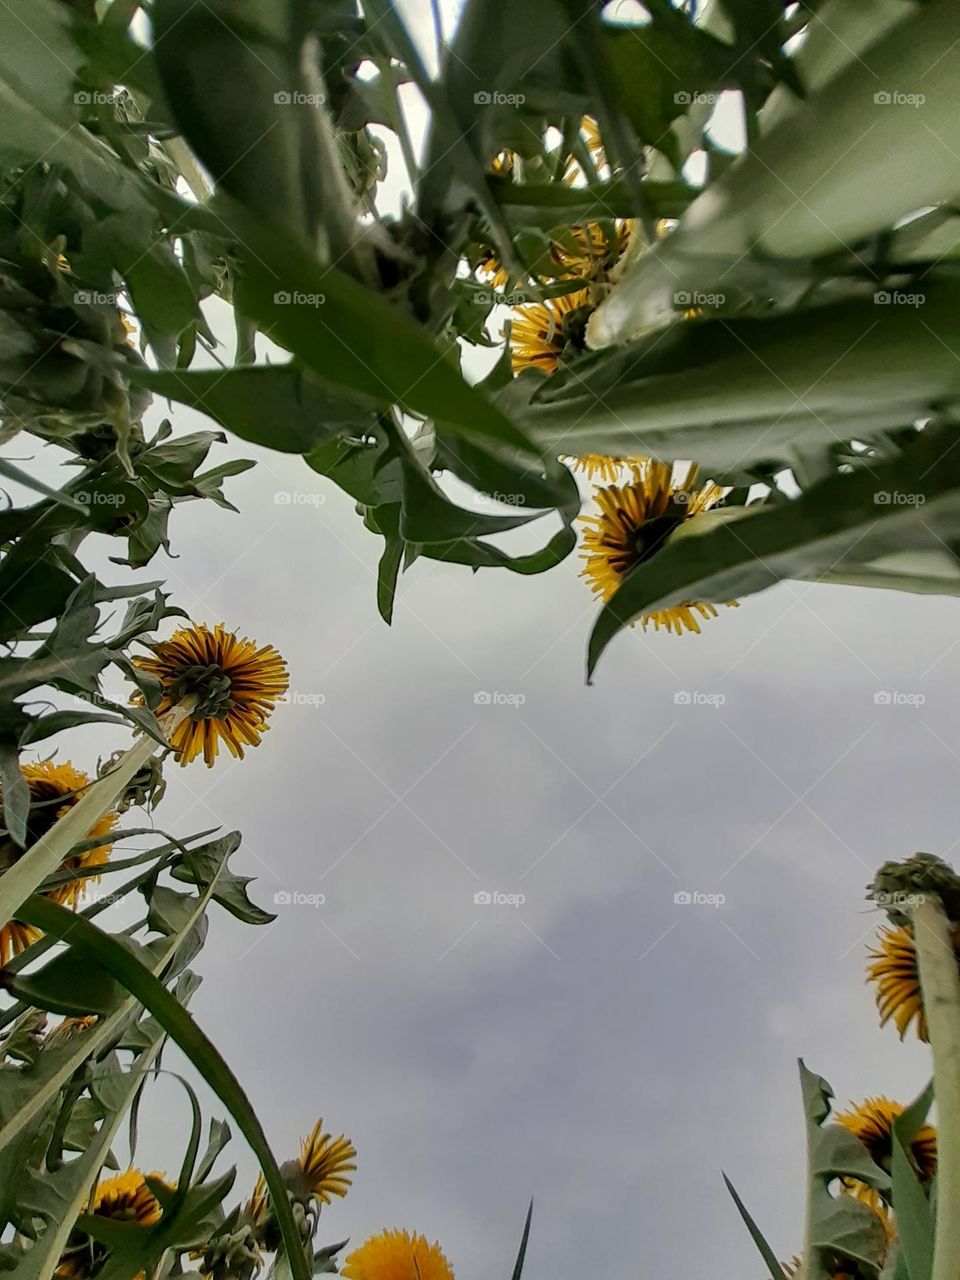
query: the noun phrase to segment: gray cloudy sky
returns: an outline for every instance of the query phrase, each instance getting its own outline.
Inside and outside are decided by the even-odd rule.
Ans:
[[[537,1197],[528,1274],[568,1278],[590,1268],[619,1276],[651,1272],[759,1274],[760,1264],[719,1179],[726,1169],[782,1255],[799,1247],[802,1134],[794,1058],[801,1054],[832,1082],[842,1102],[876,1092],[911,1097],[926,1084],[926,1050],[879,1031],[863,975],[863,951],[876,919],[864,911],[863,886],[879,861],[920,847],[949,855],[957,833],[945,794],[957,775],[953,602],[788,583],[724,612],[696,638],[630,632],[612,646],[591,689],[583,684],[583,652],[592,609],[574,560],[536,580],[418,563],[403,582],[392,631],[376,617],[373,578],[378,548],[342,495],[296,460],[261,454],[259,467],[231,484],[239,518],[200,504],[180,510],[168,579],[177,599],[197,620],[220,621],[283,650],[298,700],[278,709],[264,744],[243,762],[175,771],[157,820],[180,833],[220,823],[245,832],[237,864],[259,878],[255,895],[269,906],[276,892],[324,896],[323,905],[277,905],[277,923],[257,931],[215,913],[193,1010],[245,1083],[280,1153],[290,1151],[318,1113],[357,1142],[360,1169],[349,1198],[326,1211],[326,1238],[362,1237],[384,1226],[406,1226],[440,1238],[462,1280],[508,1274],[528,1197]],[[186,1114],[175,1085],[158,1085],[164,1117],[148,1130],[140,1160],[175,1168],[168,1117]],[[524,895],[522,906],[474,904],[479,891]],[[521,695],[523,705],[476,705],[477,691]],[[878,691],[924,696],[922,706],[875,703]],[[721,906],[676,903],[681,891],[725,896]],[[677,693],[713,695],[723,704],[676,703]]]
[[[786,583],[721,614],[698,638],[629,632],[611,646],[592,689],[583,684],[584,650],[594,608],[575,559],[537,579],[418,562],[402,582],[392,631],[375,613],[376,539],[363,529],[348,498],[295,460],[232,444],[218,456],[257,456],[258,468],[228,484],[239,518],[202,503],[180,509],[171,527],[178,559],[153,568],[197,621],[221,622],[283,651],[297,698],[277,711],[263,746],[242,762],[174,771],[157,821],[181,833],[219,824],[245,833],[236,865],[259,878],[254,896],[269,906],[277,892],[325,897],[278,906],[276,923],[257,931],[215,912],[193,1011],[236,1069],[282,1156],[319,1116],[354,1139],[360,1155],[354,1189],[324,1213],[327,1240],[402,1226],[440,1239],[461,1280],[508,1278],[529,1197],[537,1199],[527,1275],[562,1280],[579,1275],[759,1275],[763,1269],[720,1179],[726,1169],[781,1256],[799,1250],[803,1151],[796,1056],[831,1080],[842,1103],[880,1092],[911,1098],[927,1083],[927,1051],[879,1029],[863,976],[864,949],[877,917],[866,913],[862,888],[880,861],[921,848],[949,856],[957,836],[952,803],[960,744],[956,713],[956,603],[938,599]],[[170,1133],[187,1112],[175,1084],[161,1081],[139,1159],[146,1167],[175,1168],[180,1152]],[[117,745],[107,734],[89,733],[78,765]],[[475,903],[477,892],[523,895],[522,905]],[[723,896],[720,906],[675,901],[682,892]],[[253,1163],[236,1142],[245,1193]],[[177,429],[194,429],[201,420],[177,408]],[[511,702],[475,703],[477,692],[511,695]],[[877,692],[924,697],[881,704]]]

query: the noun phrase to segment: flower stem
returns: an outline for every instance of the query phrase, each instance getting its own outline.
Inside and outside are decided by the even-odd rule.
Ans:
[[[923,1002],[932,1054],[938,1131],[937,1209],[932,1280],[955,1280],[960,1273],[960,1149],[960,977],[953,945],[952,926],[938,897],[926,896],[911,911]]]
[[[159,744],[144,733],[121,758],[110,772],[86,788],[78,800],[51,828],[23,853],[0,878],[0,928],[10,920],[24,901],[37,891],[47,877],[58,870],[74,846],[86,838],[98,821],[109,812],[132,778],[157,750]],[[186,697],[164,717],[161,727],[168,736],[191,712],[196,699]]]

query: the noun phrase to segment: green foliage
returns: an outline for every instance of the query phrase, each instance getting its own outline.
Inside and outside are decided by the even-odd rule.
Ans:
[[[156,580],[119,587],[84,563],[88,537],[115,540],[112,563],[140,572],[170,551],[175,508],[202,499],[233,511],[222,485],[253,464],[235,455],[209,466],[210,452],[233,437],[292,455],[344,491],[381,547],[377,608],[391,622],[401,573],[418,558],[530,574],[549,570],[575,550],[582,493],[564,458],[586,454],[698,461],[703,476],[730,487],[723,505],[685,521],[631,570],[600,612],[589,643],[590,674],[611,639],[641,615],[687,603],[738,600],[786,578],[960,594],[960,473],[956,459],[959,169],[899,111],[868,115],[876,84],[922,69],[936,126],[947,133],[955,112],[955,62],[938,55],[960,30],[953,0],[904,7],[724,0],[713,6],[646,0],[648,20],[635,25],[583,0],[466,1],[434,76],[392,0],[307,5],[296,0],[153,0],[147,46],[130,0],[13,0],[0,7],[0,433],[21,451],[0,472],[21,499],[0,509],[0,918],[10,943],[0,982],[0,1227],[0,1264],[25,1280],[47,1280],[69,1258],[108,1280],[177,1273],[192,1253],[217,1280],[250,1280],[267,1250],[299,1280],[334,1269],[340,1246],[314,1247],[318,1205],[296,1199],[233,1072],[187,1011],[211,902],[250,926],[271,921],[229,863],[240,837],[207,832],[178,840],[146,825],[91,837],[97,818],[160,800],[166,726],[156,718],[161,689],[131,658],[180,612]],[[927,1093],[897,1121],[889,1171],[829,1117],[830,1087],[802,1068],[809,1156],[805,1280],[845,1259],[865,1279],[934,1280],[931,1201],[910,1160],[910,1144],[931,1102]],[[169,1036],[220,1098],[261,1163],[272,1203],[261,1222],[247,1203],[226,1208],[234,1173],[214,1171],[229,1131],[215,1119],[201,1156],[203,1116],[188,1081],[189,1130],[175,1183],[147,1179],[159,1213],[145,1228],[108,1221],[89,1201],[125,1116],[135,1141],[141,1097]],[[76,728],[94,723],[139,735],[132,754],[117,751],[76,807],[43,830],[20,763],[25,750],[68,750]],[[726,155],[708,133],[713,102],[724,90],[740,91],[749,151]],[[92,878],[130,872],[114,895],[137,917],[117,932],[93,923],[112,903],[76,901]],[[836,1185],[856,1178],[896,1204],[900,1241],[887,1257],[878,1218]],[[388,131],[396,138],[412,189],[397,217],[379,211]],[[227,433],[144,427],[154,395],[203,413]],[[504,309],[522,307],[502,354],[482,381],[466,376],[468,353],[496,348]],[[417,155],[397,94],[415,84],[430,114],[426,147]],[[209,300],[231,307],[236,350],[224,360],[203,308]],[[534,317],[553,356],[523,371],[523,318]],[[60,486],[22,461],[39,442],[71,469]],[[129,856],[83,867],[84,853],[122,838],[140,841]],[[786,1274],[731,1185],[736,1203],[774,1280]],[[135,687],[136,706],[104,697],[104,677],[119,672]],[[542,532],[536,549],[515,553],[509,535],[529,524]],[[513,1277],[520,1280],[532,1221],[528,1211]],[[684,164],[699,152],[706,168],[702,188]]]
[[[902,18],[903,32],[879,9],[871,23],[830,11],[822,26],[774,0],[728,0],[701,23],[696,8],[658,0],[638,27],[579,0],[520,0],[505,23],[490,0],[465,5],[439,78],[431,76],[394,5],[339,3],[321,14],[275,0],[198,10],[176,0],[154,5],[155,47],[143,51],[126,30],[132,12],[115,2],[98,21],[47,0],[34,12],[50,43],[25,54],[15,12],[0,18],[8,52],[0,66],[4,159],[15,179],[1,205],[4,420],[67,443],[92,434],[103,443],[105,472],[88,478],[124,500],[90,521],[126,525],[129,563],[140,567],[167,541],[167,516],[178,497],[139,454],[138,423],[150,390],[204,412],[241,439],[300,455],[359,501],[366,525],[385,537],[377,602],[389,619],[399,573],[415,554],[467,565],[540,573],[574,550],[574,499],[553,461],[556,452],[694,459],[719,482],[768,484],[778,468],[801,481],[814,457],[821,481],[844,470],[843,456],[927,421],[950,433],[957,388],[952,219],[913,178],[884,182],[912,223],[854,195],[860,227],[842,247],[847,206],[820,210],[824,247],[764,241],[767,227],[788,234],[782,203],[818,158],[825,130],[804,127],[871,74],[848,51],[940,43],[941,0]],[[590,223],[612,233],[618,217],[634,227],[613,287],[589,323],[586,342],[606,351],[566,350],[555,373],[469,385],[459,367],[465,345],[489,346],[497,299],[516,305],[568,294],[581,281],[550,278],[553,248]],[[732,164],[708,137],[709,105],[724,89],[741,91],[751,152]],[[377,214],[383,129],[396,133],[414,185],[410,207],[397,219]],[[65,605],[70,569],[47,558],[4,605],[32,624],[42,608]],[[195,367],[195,351],[214,342],[200,307],[213,294],[236,307],[237,362],[219,371]],[[800,576],[827,574],[804,509],[773,502],[766,527],[799,549]],[[529,520],[532,511],[559,511],[564,527],[537,552],[515,557],[488,538]],[[399,84],[416,82],[431,113],[426,152],[416,160],[395,98]],[[847,580],[911,590],[947,590],[950,576],[891,573],[861,558]],[[523,511],[492,516],[451,502],[447,479],[503,496]],[[906,111],[882,112],[863,130],[866,96],[851,127],[871,141],[905,126]],[[685,599],[684,555],[665,562],[666,595]],[[710,157],[702,193],[679,170],[695,150]],[[136,313],[144,361],[124,339],[117,302]],[[509,285],[489,289],[477,265],[493,252]],[[877,173],[860,155],[847,165],[852,193]],[[897,297],[921,290],[922,307],[874,305],[877,289]],[[285,364],[266,357],[260,333],[292,355]],[[692,320],[682,300],[706,292],[711,299]],[[937,111],[952,72],[937,60]],[[580,128],[584,119],[597,121],[597,151]],[[846,530],[835,544],[852,552],[858,532]],[[661,218],[680,220],[664,240],[656,232]],[[213,198],[193,156],[214,179]],[[933,496],[924,477],[916,503]],[[483,465],[463,465],[467,447]]]

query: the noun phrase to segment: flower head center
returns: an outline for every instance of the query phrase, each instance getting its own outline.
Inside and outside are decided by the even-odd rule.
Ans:
[[[180,670],[170,683],[170,700],[175,704],[188,697],[196,698],[196,705],[191,718],[196,721],[226,716],[234,707],[230,677],[216,664],[196,664]]]
[[[594,309],[591,305],[584,305],[566,313],[563,317],[560,328],[563,346],[572,345],[576,351],[586,350],[586,331],[587,323]]]
[[[635,556],[634,563],[643,563],[661,549],[674,531],[684,522],[687,513],[684,504],[671,497],[667,509],[663,514],[644,521],[631,535],[632,546]]]

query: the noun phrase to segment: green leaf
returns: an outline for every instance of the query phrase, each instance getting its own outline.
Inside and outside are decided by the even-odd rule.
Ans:
[[[517,1257],[512,1274],[512,1280],[521,1280],[532,1219],[533,1200],[531,1200],[526,1217]]]
[[[270,1192],[273,1210],[281,1231],[295,1280],[310,1280],[305,1256],[284,1183],[259,1121],[233,1072],[192,1018],[156,977],[125,948],[94,925],[36,894],[21,910],[25,920],[67,942],[81,959],[93,959],[101,964],[143,1004],[188,1057],[196,1069],[232,1114],[259,1161]]]
[[[500,177],[490,177],[489,184],[511,227],[520,228],[535,227],[545,232],[600,219],[635,217],[639,212],[632,187],[621,179],[570,187],[562,183],[515,183]],[[642,184],[646,206],[658,217],[678,219],[698,192],[682,181],[662,182],[646,179]]]
[[[85,228],[82,254],[75,264],[81,275],[86,266],[98,262],[114,268],[125,280],[136,315],[161,363],[170,364],[176,359],[177,344],[187,329],[200,323],[201,317],[193,288],[169,241],[162,235],[158,215],[152,211],[133,210],[108,215]]]
[[[402,565],[407,544],[399,531],[400,515],[400,504],[391,504],[372,509],[368,514],[375,522],[377,531],[384,537],[385,544],[378,566],[377,600],[379,613],[387,625],[391,625],[398,577]]]
[[[0,75],[18,95],[65,125],[72,123],[78,116],[78,105],[74,99],[74,85],[82,56],[71,37],[69,11],[47,0],[5,0],[0,15]]]
[[[216,0],[198,7],[189,0],[161,0],[153,6],[154,57],[182,134],[218,184],[253,211],[302,233],[307,226],[300,172],[300,117],[307,108],[292,99],[302,89],[292,28],[292,10],[277,0],[254,0],[239,7]]]
[[[218,1157],[230,1140],[231,1132],[228,1124],[222,1120],[215,1118],[210,1120],[209,1129],[208,1145],[197,1167],[196,1175],[198,1181],[204,1181],[209,1175]]]
[[[388,426],[387,430],[396,452],[400,456],[403,475],[403,494],[401,502],[400,532],[404,540],[418,544],[443,543],[480,535],[498,533],[519,527],[539,517],[540,512],[520,510],[514,515],[497,516],[468,511],[453,504],[446,496],[421,461],[411,442],[402,430]]]
[[[35,558],[10,554],[4,560],[0,570],[0,641],[9,640],[19,632],[28,630],[37,623],[60,614],[76,585],[73,579],[59,567],[48,562],[45,556]]]
[[[346,426],[370,416],[375,400],[362,394],[347,397],[339,388],[319,382],[295,362],[279,366],[237,367],[227,370],[162,371],[134,370],[131,375],[154,392],[203,412],[240,438],[285,453],[308,453],[344,430]]]
[[[622,347],[585,356],[544,380],[536,375],[518,378],[496,396],[506,413],[546,449],[567,453],[600,452],[620,456],[643,454],[663,459],[696,459],[716,480],[752,465],[792,465],[799,451],[813,444],[868,439],[923,419],[960,399],[960,367],[954,353],[960,348],[960,290],[952,280],[929,283],[922,307],[875,305],[871,297],[757,318],[725,317],[674,323],[671,328]],[[739,299],[729,282],[723,294],[726,307],[734,307]],[[762,272],[768,291],[782,267]],[[692,298],[674,281],[671,298]]]
[[[845,1193],[831,1194],[829,1188],[839,1177],[853,1177],[879,1190],[889,1190],[890,1178],[872,1159],[864,1146],[848,1129],[836,1124],[825,1125],[833,1095],[831,1088],[823,1078],[809,1071],[801,1060],[799,1065],[806,1117],[808,1161],[805,1243],[807,1276],[818,1277],[824,1272],[824,1260],[838,1254],[875,1270],[881,1267],[887,1248],[886,1232],[878,1215],[865,1204]]]
[[[933,1099],[933,1082],[893,1123],[892,1198],[896,1216],[900,1252],[910,1280],[931,1280],[934,1263],[934,1213],[927,1191],[920,1181],[910,1153],[911,1146],[925,1120]]]
[[[69,509],[80,512],[84,512],[84,506],[64,491],[52,488],[38,478],[32,476],[6,459],[0,459],[0,474],[34,491],[50,497],[53,501],[65,506]]]
[[[729,1178],[724,1174],[724,1182],[737,1207],[738,1211],[762,1257],[772,1280],[786,1280],[786,1275],[776,1255],[759,1229],[733,1185]]]
[[[96,963],[81,966],[66,952],[57,955],[37,972],[3,977],[2,985],[12,996],[35,1007],[68,1016],[105,1015],[115,1010],[121,1001],[122,991],[114,979]]]
[[[238,831],[187,852],[171,868],[172,878],[204,888],[213,885],[213,898],[235,917],[246,923],[259,925],[268,923],[277,917],[273,914],[265,911],[250,900],[246,889],[253,878],[237,875],[229,869],[228,860],[240,845],[240,836]]]
[[[310,467],[319,473],[327,476],[365,507],[379,507],[386,504],[399,504],[403,489],[403,479],[400,459],[379,425],[376,432],[364,437],[339,437],[308,454],[305,460]]]
[[[148,883],[143,888],[149,906],[148,925],[151,931],[168,935],[175,934],[188,925],[196,899],[190,894],[179,893],[165,886]]]

